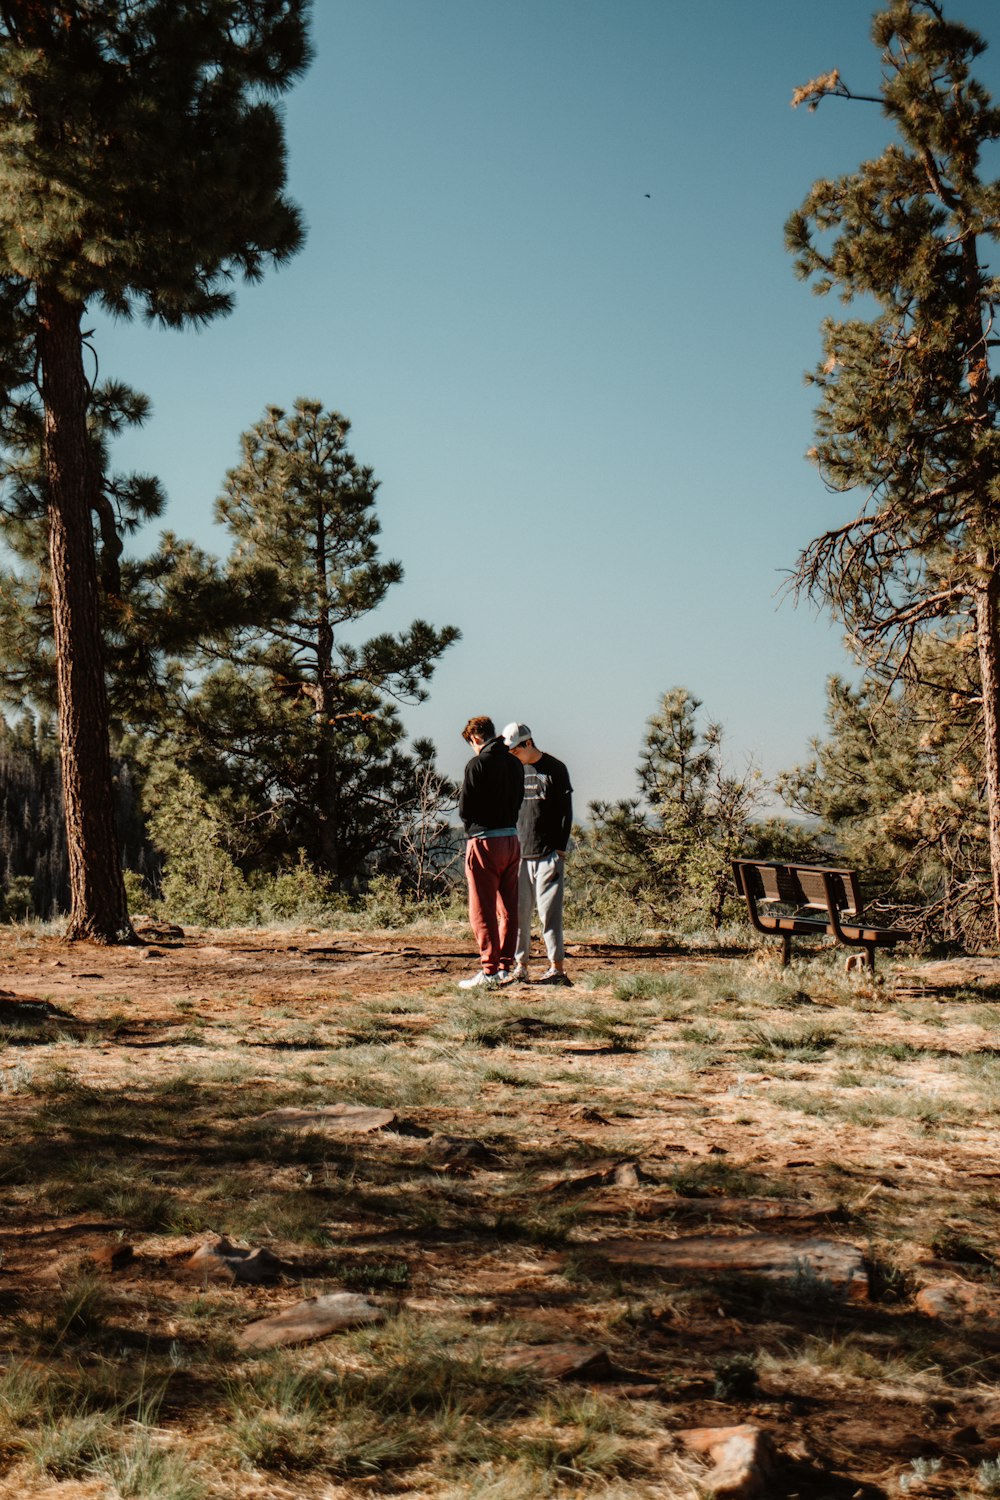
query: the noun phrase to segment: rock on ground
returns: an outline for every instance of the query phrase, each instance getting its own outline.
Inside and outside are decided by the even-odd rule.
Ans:
[[[775,1454],[772,1442],[766,1432],[751,1425],[733,1427],[690,1429],[678,1433],[680,1440],[689,1451],[705,1455],[712,1459],[714,1467],[707,1477],[704,1486],[705,1492],[719,1500],[748,1500],[770,1494],[770,1483],[775,1465]]]
[[[237,1344],[241,1349],[262,1350],[323,1339],[334,1332],[382,1322],[387,1317],[384,1309],[362,1295],[354,1293],[336,1293],[305,1300],[279,1314],[250,1324],[238,1337]]]

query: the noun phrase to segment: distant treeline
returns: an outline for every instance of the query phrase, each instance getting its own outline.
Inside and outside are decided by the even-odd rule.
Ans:
[[[70,894],[58,748],[55,727],[51,723],[26,717],[10,724],[0,720],[0,915],[35,914],[44,918],[66,911]],[[155,885],[160,862],[146,836],[134,774],[128,761],[117,755],[114,760],[117,823],[126,868],[137,871]]]

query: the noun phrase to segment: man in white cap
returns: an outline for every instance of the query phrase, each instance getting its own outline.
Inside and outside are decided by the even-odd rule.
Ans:
[[[569,986],[571,982],[564,971],[563,909],[565,858],[572,827],[572,789],[566,765],[535,746],[529,726],[514,721],[505,727],[501,736],[513,756],[521,763],[524,773],[524,796],[517,823],[521,849],[518,900],[518,933],[512,979],[527,980],[533,908],[537,907],[550,968],[537,983]]]

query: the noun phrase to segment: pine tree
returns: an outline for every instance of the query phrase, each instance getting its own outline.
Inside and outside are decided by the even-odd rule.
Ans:
[[[153,719],[162,688],[157,673],[166,670],[166,653],[177,649],[176,626],[172,632],[166,581],[183,570],[176,545],[165,540],[158,552],[146,560],[123,559],[123,538],[161,514],[165,500],[160,484],[151,476],[110,471],[109,441],[128,427],[141,426],[149,412],[148,399],[119,382],[105,382],[91,389],[88,422],[89,461],[95,481],[92,527],[99,584],[99,607],[112,716],[122,725]],[[0,697],[15,710],[48,716],[56,712],[58,698],[45,497],[44,450],[41,414],[29,407],[21,409],[16,427],[9,422],[0,470],[0,505],[8,563],[0,571]],[[182,617],[188,630],[193,627],[189,610]],[[151,588],[151,577],[159,579],[158,591]]]
[[[981,727],[976,643],[971,631],[945,638],[932,637],[913,644],[921,668],[887,698],[883,685],[870,681],[857,688],[834,676],[828,687],[827,736],[814,742],[809,761],[778,779],[777,788],[789,804],[820,821],[820,836],[834,841],[837,858],[859,869],[873,908],[882,910],[890,921],[908,925],[921,939],[973,948],[989,940],[993,925],[987,812],[981,796]],[[938,685],[946,681],[951,689],[946,695]]]
[[[92,524],[98,567],[100,620],[113,743],[141,733],[162,734],[183,688],[185,669],[196,650],[255,620],[268,601],[228,583],[215,560],[194,545],[165,531],[152,554],[123,556],[123,539],[161,515],[166,500],[158,480],[145,474],[117,474],[110,469],[110,441],[126,428],[143,424],[150,408],[146,398],[118,381],[93,387],[87,425],[92,465],[98,481]],[[8,430],[5,456],[0,461],[0,507],[8,563],[0,568],[0,699],[17,712],[50,717],[56,714],[58,697],[46,521],[41,429],[37,413],[26,412],[16,432]]]
[[[797,583],[830,605],[843,621],[861,660],[886,686],[902,676],[918,684],[928,657],[920,642],[939,629],[956,636],[971,628],[978,660],[977,711],[987,804],[994,935],[1000,941],[1000,388],[991,366],[1000,283],[988,266],[1000,233],[1000,182],[983,177],[983,150],[1000,138],[1000,113],[970,69],[986,45],[972,30],[945,18],[938,0],[893,0],[873,21],[873,39],[882,56],[881,86],[876,96],[856,95],[835,70],[796,90],[792,103],[816,107],[823,98],[868,99],[879,104],[896,135],[880,156],[841,178],[817,181],[786,229],[797,272],[822,295],[836,289],[844,301],[862,300],[861,315],[823,323],[824,360],[811,378],[819,394],[813,459],[832,491],[862,491],[863,507],[815,540],[799,559]]]
[[[259,859],[275,864],[304,852],[318,869],[342,885],[355,883],[385,861],[396,842],[401,811],[412,799],[414,766],[433,758],[433,747],[417,747],[417,761],[400,749],[403,733],[395,703],[421,701],[438,659],[459,633],[417,620],[405,631],[358,641],[354,630],[403,576],[400,563],[379,559],[375,477],[347,451],[348,421],[314,401],[298,400],[290,414],[275,406],[242,438],[242,461],[228,476],[216,512],[236,541],[224,575],[228,590],[255,603],[257,623],[236,630],[206,650],[206,675],[186,704],[177,733],[177,752],[210,793],[228,793],[231,811],[242,797],[246,822],[257,822]]]
[[[267,97],[285,91],[307,63],[306,0],[74,0],[60,5],[4,0],[0,10],[0,363],[13,411],[31,402],[37,363],[44,451],[44,481],[71,896],[69,936],[111,942],[131,937],[114,815],[98,577],[91,518],[102,506],[87,425],[91,394],[84,367],[84,312],[93,303],[121,317],[140,312],[171,327],[204,322],[232,308],[232,278],[258,279],[268,263],[285,260],[302,237],[297,212],[284,195],[283,125]]]
[[[586,837],[581,864],[598,890],[616,891],[656,919],[721,925],[731,883],[730,862],[748,843],[751,816],[760,801],[761,777],[752,766],[741,776],[725,767],[722,727],[716,723],[698,724],[701,702],[683,687],[668,690],[649,721],[638,772],[639,796],[612,803],[595,802],[591,807],[592,825]]]

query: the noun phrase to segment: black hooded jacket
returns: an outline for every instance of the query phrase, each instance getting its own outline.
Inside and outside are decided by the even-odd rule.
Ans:
[[[467,764],[459,797],[458,809],[468,837],[480,836],[491,829],[515,828],[523,797],[523,769],[518,759],[511,754],[500,735],[487,742]]]

